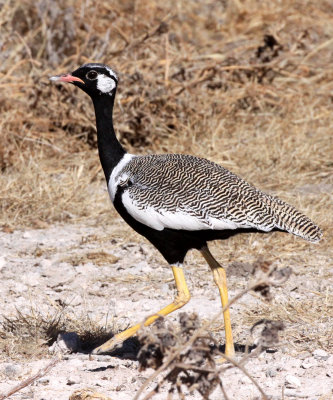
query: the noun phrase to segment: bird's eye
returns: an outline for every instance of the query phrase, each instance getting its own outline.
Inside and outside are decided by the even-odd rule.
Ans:
[[[98,79],[97,78],[98,75],[96,71],[92,70],[90,71],[86,74],[87,79],[92,80]]]

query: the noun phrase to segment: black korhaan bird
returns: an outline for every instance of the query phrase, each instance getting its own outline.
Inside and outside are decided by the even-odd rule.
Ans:
[[[190,249],[199,249],[213,272],[214,280],[218,287],[223,307],[228,303],[226,276],[224,268],[214,259],[207,246],[209,240],[226,239],[238,233],[257,232],[267,232],[277,230],[289,232],[312,242],[318,242],[322,235],[320,229],[308,218],[291,206],[277,198],[264,193],[221,166],[205,159],[187,155],[172,154],[137,156],[127,153],[118,141],[114,132],[112,114],[118,81],[117,74],[106,65],[91,63],[82,66],[70,74],[54,76],[50,80],[72,83],[88,94],[93,101],[96,119],[99,155],[104,172],[110,197],[117,211],[133,229],[148,239],[160,252],[172,268],[177,289],[177,294],[173,302],[145,320],[146,326],[154,322],[160,315],[164,316],[185,305],[190,299],[190,294],[185,281],[182,265],[186,254]],[[136,333],[140,326],[138,324],[118,334],[101,346],[93,351],[98,354],[111,351],[119,344]],[[234,349],[229,310],[223,312],[224,318],[226,339],[225,354],[230,357],[234,355]]]

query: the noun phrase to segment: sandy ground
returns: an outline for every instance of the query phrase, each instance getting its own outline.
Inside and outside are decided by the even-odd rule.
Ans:
[[[1,287],[0,322],[4,322],[4,318],[17,315],[17,310],[30,316],[34,309],[46,316],[50,315],[61,305],[66,305],[66,311],[73,319],[88,318],[92,323],[107,327],[110,331],[123,329],[160,308],[173,298],[174,288],[171,272],[157,252],[145,241],[129,241],[125,235],[114,235],[114,226],[74,225],[67,224],[41,229],[0,233],[0,271]],[[246,368],[272,399],[333,399],[333,355],[326,341],[306,341],[301,343],[289,334],[293,329],[300,333],[309,329],[318,329],[318,336],[329,338],[328,326],[318,317],[318,321],[298,320],[290,310],[291,318],[286,321],[287,333],[282,338],[282,345],[274,352],[264,352],[257,358],[248,360]],[[45,376],[13,395],[12,399],[68,399],[74,391],[88,387],[113,399],[132,399],[145,380],[154,370],[139,372],[137,359],[126,347],[118,356],[96,356],[91,360],[82,352],[67,355]],[[316,299],[316,292],[329,293],[332,289],[332,265],[328,255],[320,257],[324,270],[308,266],[307,273],[297,273],[282,287],[273,289],[274,304],[287,311],[291,301],[306,302]],[[218,295],[206,266],[198,254],[192,253],[189,258],[186,273],[192,296],[191,302],[182,309],[188,312],[196,311],[203,321],[214,316],[220,307]],[[24,355],[11,346],[8,340],[8,346],[2,347],[0,370],[0,393],[5,394],[14,386],[48,364],[52,356],[44,345],[44,350],[37,354]],[[269,306],[255,293],[248,293],[231,308],[236,343],[245,344],[252,322],[267,316]],[[237,369],[231,369],[223,374],[223,382],[230,399],[259,399],[259,392],[244,374]],[[245,287],[248,281],[248,274],[245,268],[228,266],[230,297]],[[223,331],[217,328],[213,335],[223,343]],[[153,398],[166,399],[166,388]],[[217,388],[210,399],[223,398]],[[200,399],[198,393],[185,395],[189,399]],[[298,270],[297,257],[293,257],[292,268]],[[168,317],[176,322],[178,312]],[[113,224],[122,226],[122,222],[117,218]],[[237,353],[238,360],[243,354]]]

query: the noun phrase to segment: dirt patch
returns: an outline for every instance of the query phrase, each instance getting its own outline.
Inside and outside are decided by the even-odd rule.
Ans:
[[[81,342],[81,349],[76,354],[68,354],[49,372],[34,384],[17,393],[13,398],[47,398],[68,399],[75,391],[89,388],[110,398],[125,399],[133,398],[147,378],[151,379],[144,393],[152,392],[158,383],[151,369],[140,371],[136,355],[141,346],[133,339],[117,351],[115,356],[94,356],[91,361],[86,351],[130,325],[140,321],[170,301],[174,295],[174,286],[171,271],[151,245],[140,240],[129,242],[126,236],[115,239],[116,232],[123,230],[120,220],[120,226],[66,225],[43,229],[0,233],[1,247],[4,251],[1,260],[1,317],[0,342],[1,348],[0,393],[5,393],[14,386],[48,364],[52,355],[47,351],[59,332],[75,332]],[[287,263],[295,272],[282,287],[270,288],[272,302],[267,302],[258,292],[248,293],[231,307],[231,314],[238,360],[244,357],[244,349],[259,343],[264,328],[260,325],[251,332],[251,327],[263,319],[283,321],[285,328],[280,334],[281,344],[247,361],[245,367],[266,393],[278,399],[284,390],[285,396],[312,399],[329,394],[330,370],[333,364],[331,329],[331,291],[332,267],[330,255],[319,251],[320,247],[308,245],[305,253],[302,239],[292,238],[293,255]],[[196,312],[203,323],[210,320],[220,309],[220,301],[208,268],[196,252],[190,252],[185,271],[193,299],[182,309],[189,313]],[[223,385],[230,398],[250,399],[261,394],[242,371],[226,368],[222,376]],[[228,277],[231,298],[243,290],[251,281],[253,275],[235,274],[236,263],[228,263],[224,245],[212,245],[212,250],[224,264],[234,270]],[[114,255],[118,260],[112,264],[94,264],[93,259],[82,258],[82,263],[73,265],[70,257],[64,262],[66,254],[74,254],[79,258],[80,254],[99,254],[103,246],[105,253]],[[210,324],[208,331],[220,347],[224,342],[222,319]],[[249,253],[236,251],[234,256],[242,264],[256,264]],[[264,246],[275,243],[275,234],[268,236],[256,236],[252,239]],[[166,318],[166,324],[178,324],[179,311]],[[201,399],[199,392],[191,393],[183,386],[186,398]],[[155,398],[164,398],[170,387],[163,385]],[[216,388],[208,398],[221,399],[221,389]],[[285,381],[289,375],[296,377],[296,387]],[[35,247],[53,250],[35,255]],[[275,261],[279,269],[285,267],[285,261]],[[146,330],[147,335],[156,335],[153,327]],[[51,336],[46,328],[57,327]],[[273,337],[268,328],[265,341]]]

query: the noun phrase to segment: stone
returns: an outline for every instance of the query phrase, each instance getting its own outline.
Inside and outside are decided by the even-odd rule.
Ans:
[[[251,384],[251,380],[246,376],[242,376],[239,380],[240,383],[243,384]]]
[[[31,232],[27,231],[25,231],[22,236],[24,239],[28,239],[32,238],[32,236]]]
[[[266,373],[266,377],[275,377],[277,374],[277,369],[275,368],[271,368],[267,370]]]
[[[72,385],[79,384],[81,381],[79,377],[70,377],[72,378],[68,378],[66,384],[70,386]]]
[[[52,261],[48,259],[44,259],[39,262],[39,266],[43,269],[43,273],[47,275],[45,276],[48,276],[47,271],[48,273],[49,268],[53,267],[52,266]]]
[[[301,387],[301,381],[296,376],[288,374],[285,378],[285,386],[288,388],[293,389]]]
[[[328,361],[329,355],[325,350],[319,349],[317,349],[313,351],[312,355],[317,359],[326,361],[327,359]]]
[[[42,385],[48,385],[50,381],[51,380],[47,377],[44,377],[40,378],[37,382],[37,384]]]
[[[20,375],[22,371],[22,369],[20,365],[12,363],[4,363],[1,368],[4,375],[8,377],[10,379],[14,378]]]
[[[4,256],[1,256],[0,259],[0,272],[6,264],[6,260]]]
[[[49,352],[51,353],[55,353],[59,352],[63,354],[77,352],[80,346],[80,339],[76,332],[65,332],[60,334],[59,333],[56,341],[53,345],[49,347]]]
[[[306,369],[308,369],[314,367],[318,365],[318,363],[314,357],[310,357],[306,358],[303,362],[302,361],[301,368]]]

